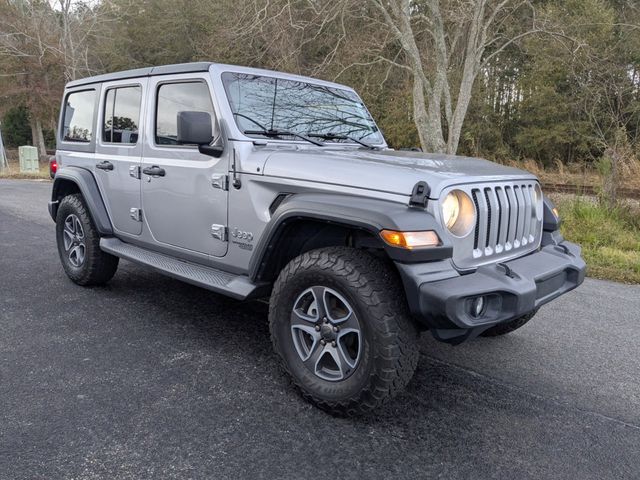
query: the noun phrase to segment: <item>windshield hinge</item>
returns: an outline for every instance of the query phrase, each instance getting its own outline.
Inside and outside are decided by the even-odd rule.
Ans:
[[[412,207],[422,208],[423,209],[427,207],[428,201],[428,197],[430,193],[430,188],[428,184],[424,181],[420,181],[415,184],[409,202],[409,206]]]
[[[237,149],[233,148],[232,155],[233,155],[232,160],[232,166],[233,180],[232,184],[235,189],[240,189],[241,187],[241,181],[237,173],[237,167],[236,150]]]
[[[220,189],[225,191],[228,190],[228,175],[224,174],[215,174],[211,176],[211,183],[213,188]]]

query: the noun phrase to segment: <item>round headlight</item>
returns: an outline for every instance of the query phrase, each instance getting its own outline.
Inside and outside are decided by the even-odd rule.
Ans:
[[[445,198],[442,204],[442,208],[443,218],[444,222],[449,230],[455,223],[458,218],[460,210],[460,203],[455,191],[448,194]]]
[[[460,190],[453,190],[445,197],[442,203],[442,213],[443,221],[448,230],[454,235],[459,237],[463,237],[469,234],[475,223],[476,216],[475,207],[469,195]]]

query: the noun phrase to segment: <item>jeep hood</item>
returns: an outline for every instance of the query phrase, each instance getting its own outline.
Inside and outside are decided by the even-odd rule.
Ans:
[[[426,181],[431,189],[430,198],[438,198],[442,190],[450,185],[523,179],[537,179],[534,175],[525,171],[477,158],[459,156],[388,150],[378,151],[324,147],[321,152],[316,149],[281,150],[272,152],[267,158],[263,170],[263,175],[333,184],[410,196],[414,186],[419,181]]]

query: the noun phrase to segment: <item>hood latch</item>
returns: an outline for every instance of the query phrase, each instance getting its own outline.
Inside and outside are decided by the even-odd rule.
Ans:
[[[430,194],[430,188],[426,181],[418,181],[413,188],[412,194],[409,201],[409,206],[423,209],[427,207],[429,194]]]

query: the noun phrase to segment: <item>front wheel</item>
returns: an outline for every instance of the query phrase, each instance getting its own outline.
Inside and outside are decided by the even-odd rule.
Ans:
[[[388,264],[365,252],[349,248],[333,247],[311,251],[295,258],[283,269],[275,283],[270,303],[269,322],[274,349],[282,361],[282,365],[304,397],[319,407],[333,414],[351,416],[367,412],[384,403],[406,385],[413,375],[418,359],[418,330],[409,315],[400,279]]]

